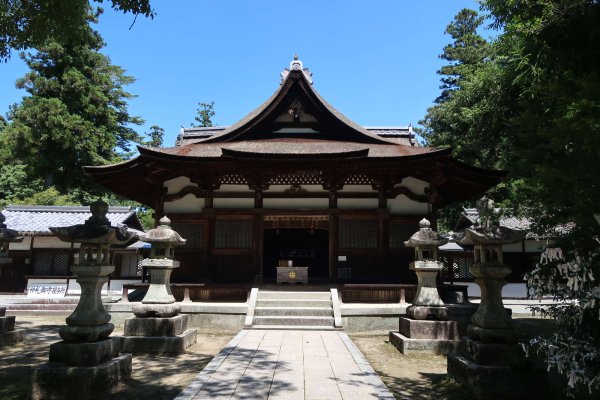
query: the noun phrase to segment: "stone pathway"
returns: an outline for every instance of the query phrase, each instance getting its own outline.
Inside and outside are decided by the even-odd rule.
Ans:
[[[222,399],[277,399],[294,400],[307,399],[342,400],[395,399],[348,336],[342,331],[259,330],[243,330],[213,359],[185,390],[175,400]]]

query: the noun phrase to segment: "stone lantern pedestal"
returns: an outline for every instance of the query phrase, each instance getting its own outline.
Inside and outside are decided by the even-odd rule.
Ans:
[[[31,376],[31,399],[60,399],[73,397],[82,398],[106,398],[110,389],[121,379],[130,375],[132,367],[132,354],[120,354],[120,344],[118,338],[109,337],[115,327],[109,322],[111,317],[103,306],[101,299],[101,289],[115,268],[109,262],[109,244],[114,243],[126,243],[132,240],[133,235],[127,232],[117,232],[116,228],[112,228],[105,216],[108,209],[107,203],[97,202],[91,205],[92,216],[85,224],[61,228],[50,228],[61,240],[81,243],[78,265],[71,267],[81,288],[80,299],[74,311],[66,320],[67,325],[58,330],[63,341],[50,345],[49,363],[33,368]]]
[[[404,244],[408,247],[414,247],[416,260],[410,264],[410,269],[414,270],[418,279],[417,291],[412,305],[408,307],[406,316],[400,317],[398,332],[393,331],[389,333],[390,341],[403,353],[424,350],[441,354],[446,354],[456,349],[459,337],[458,322],[448,320],[448,309],[440,297],[437,287],[437,276],[443,267],[443,263],[437,261],[437,250],[438,246],[445,244],[447,240],[431,230],[429,221],[423,219],[420,223],[420,230],[416,233]]]
[[[10,346],[22,341],[25,339],[25,329],[15,329],[15,316],[6,316],[6,307],[0,307],[0,347],[5,346]],[[24,239],[20,235],[19,237],[16,231],[7,228],[6,223],[4,225],[5,217],[0,211],[0,274],[3,266],[12,264],[12,258],[6,256],[10,242],[20,242]]]
[[[142,265],[149,270],[151,278],[149,288],[142,302],[133,307],[134,318],[125,319],[124,334],[122,341],[122,351],[170,354],[181,354],[190,346],[197,342],[197,333],[196,329],[188,329],[188,321],[189,315],[180,315],[181,307],[175,301],[170,289],[170,276],[173,269],[179,267],[179,262],[172,259],[174,254],[174,246],[181,245],[187,242],[170,228],[170,220],[163,216],[158,227],[149,231],[139,238],[144,241],[152,244],[151,258],[143,260]]]

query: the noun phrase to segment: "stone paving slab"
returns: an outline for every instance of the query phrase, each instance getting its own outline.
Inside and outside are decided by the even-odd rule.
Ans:
[[[377,399],[394,400],[393,396],[346,333],[342,331],[266,330],[243,330],[234,337],[194,380],[189,386],[180,393],[176,400],[224,399],[315,400],[364,400]]]

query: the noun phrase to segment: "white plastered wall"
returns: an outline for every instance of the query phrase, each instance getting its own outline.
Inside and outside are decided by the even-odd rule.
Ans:
[[[13,251],[24,250],[26,251],[30,249],[32,237],[28,236],[24,237],[23,241],[18,243],[14,242],[13,243],[9,243],[9,250]]]
[[[263,201],[263,208],[272,209],[324,209],[328,208],[329,202],[329,198],[292,198],[288,199],[278,198],[264,198]]]
[[[411,215],[423,215],[429,213],[429,207],[428,203],[415,201],[408,198],[407,196],[400,194],[396,198],[387,200],[389,210],[391,214],[402,215],[400,214]],[[413,193],[417,195],[425,195],[425,189],[430,185],[426,182],[412,177],[406,177],[399,183],[394,186],[395,188],[400,187],[405,187]]]
[[[162,185],[168,189],[167,194],[175,194],[180,192],[184,188],[188,186],[193,186],[197,187],[197,185],[191,182],[189,178],[184,176],[181,176],[164,182]]]
[[[338,198],[337,203],[339,209],[373,209],[378,208],[378,199],[362,199],[342,198]]]
[[[217,209],[248,209],[254,207],[254,198],[213,198],[213,207]]]
[[[192,194],[188,194],[182,198],[172,201],[164,203],[164,210],[167,215],[170,213],[197,213],[201,212],[205,204],[205,200],[197,198]]]

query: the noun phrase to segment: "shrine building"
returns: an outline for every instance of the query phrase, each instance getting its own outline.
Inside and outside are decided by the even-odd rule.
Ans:
[[[409,282],[415,279],[408,267],[413,258],[413,249],[405,248],[403,242],[418,230],[418,223],[424,216],[435,224],[437,210],[453,202],[476,198],[498,183],[505,172],[472,167],[451,157],[451,150],[418,146],[411,128],[362,127],[341,114],[315,91],[309,70],[296,57],[282,73],[280,86],[265,103],[232,126],[183,129],[174,148],[138,147],[140,156],[115,165],[86,167],[85,171],[96,181],[120,196],[140,202],[155,209],[157,219],[166,214],[172,221],[172,226],[188,243],[175,252],[182,265],[172,275],[173,282],[274,282],[278,265],[292,261],[293,265],[307,267],[310,282]]]

